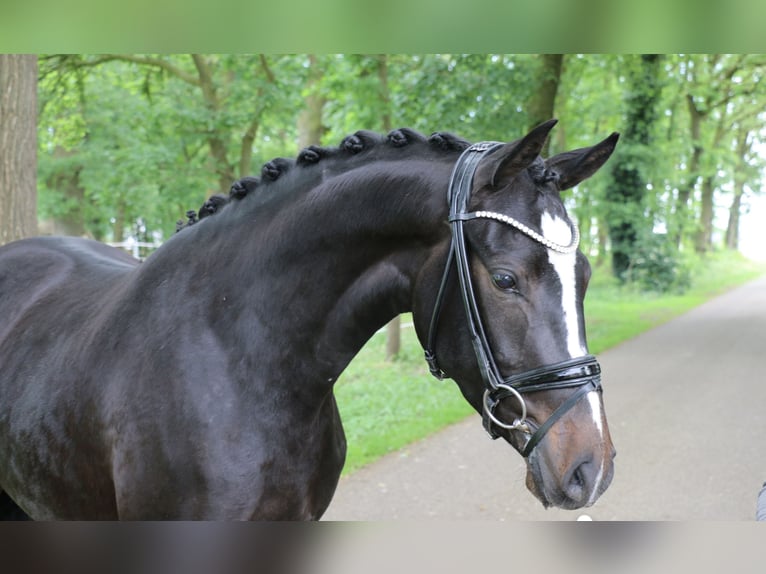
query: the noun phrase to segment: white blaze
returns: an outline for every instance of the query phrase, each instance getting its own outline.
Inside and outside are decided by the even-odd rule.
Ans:
[[[602,403],[600,394],[596,391],[591,391],[587,393],[588,401],[594,422],[600,434],[603,436],[602,409]]]
[[[578,309],[576,302],[576,252],[565,254],[548,249],[549,260],[559,278],[561,286],[562,305],[567,342],[567,348],[571,358],[579,357],[587,354],[586,346],[580,336]],[[564,220],[545,212],[542,217],[541,222],[542,233],[545,238],[562,245],[569,245],[572,239],[572,230],[569,224]],[[604,432],[602,414],[603,407],[600,393],[593,391],[587,393],[588,404],[594,424],[603,442]],[[597,476],[594,482],[594,489],[586,506],[592,505],[598,493],[600,484],[603,479],[605,459],[603,459]]]
[[[580,336],[578,309],[576,302],[576,252],[563,254],[549,249],[548,254],[549,260],[559,278],[561,285],[562,305],[567,341],[567,348],[571,358],[579,357],[588,354],[585,345]],[[568,245],[572,239],[572,230],[568,222],[558,217],[552,216],[547,212],[542,215],[541,224],[542,234],[547,239],[563,245]]]
[[[592,391],[587,394],[588,402],[594,422],[597,428],[602,441],[604,440],[604,432],[602,418],[602,412],[603,406],[601,396],[597,391]],[[594,503],[599,491],[599,487],[604,477],[606,459],[602,457],[601,465],[594,483],[594,487],[588,502],[585,506],[590,506]]]

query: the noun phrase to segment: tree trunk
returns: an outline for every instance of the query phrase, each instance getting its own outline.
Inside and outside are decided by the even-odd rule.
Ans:
[[[677,197],[672,225],[673,230],[671,236],[672,239],[679,249],[689,229],[693,227],[689,212],[692,193],[699,179],[699,169],[703,148],[696,141],[693,145],[693,150],[690,162],[688,168],[690,174],[683,186],[679,188]],[[699,119],[696,117],[692,117],[692,133],[699,131]]]
[[[729,215],[725,238],[725,248],[732,250],[737,250],[739,247],[739,228],[742,196],[744,191],[743,186],[735,188],[734,196],[729,211]]]
[[[113,235],[112,240],[116,243],[122,242],[125,238],[125,206],[121,200],[114,215],[114,221],[112,225]]]
[[[562,73],[564,54],[544,54],[540,56],[541,62],[535,81],[536,86],[528,103],[529,128],[531,129],[546,121],[552,119],[555,115],[555,102]],[[545,144],[541,155],[546,158],[549,154],[549,139]]]
[[[607,221],[603,217],[599,217],[597,223],[598,250],[596,257],[596,266],[600,267],[606,264],[608,255],[606,246],[608,245],[609,237],[608,232],[609,226]]]
[[[312,144],[319,145],[326,129],[323,123],[323,112],[326,100],[316,89],[317,83],[322,79],[323,71],[318,65],[318,61],[316,56],[312,54],[308,56],[310,65],[307,83],[308,94],[305,99],[305,106],[299,115],[298,120],[298,140],[299,148],[302,149]]]
[[[715,172],[706,174],[703,180],[701,191],[701,205],[699,223],[695,239],[695,249],[697,253],[703,254],[712,249],[713,245],[714,215]],[[730,123],[729,114],[725,107],[721,112],[718,120],[712,144],[709,149],[712,150],[713,156],[720,149],[727,134],[727,128]]]
[[[378,75],[379,97],[381,124],[383,131],[388,134],[392,129],[391,103],[388,79],[388,58],[385,54],[377,55],[378,64],[377,69]],[[401,349],[401,317],[397,316],[389,322],[386,328],[386,360],[391,361],[398,355]]]
[[[706,253],[712,246],[713,223],[714,217],[714,180],[713,176],[706,176],[703,181],[701,193],[700,218],[699,228],[695,237],[695,251],[700,254]]]
[[[241,139],[240,156],[238,172],[238,177],[241,178],[252,174],[251,165],[253,151],[253,146],[260,124],[260,114],[252,119]]]
[[[673,224],[672,239],[679,248],[684,238],[685,232],[689,226],[688,215],[690,199],[699,177],[699,173],[703,148],[700,138],[701,126],[704,115],[696,106],[693,97],[689,94],[687,98],[690,117],[690,129],[693,149],[688,167],[689,177],[684,186],[679,188],[675,209]]]
[[[207,138],[211,156],[213,160],[219,181],[219,193],[227,193],[236,178],[233,166],[228,158],[225,132],[218,127],[218,121],[211,122],[215,127],[209,127]],[[210,112],[215,117],[221,109],[221,102],[213,78],[209,62],[202,55],[192,54],[192,58],[198,73],[200,87],[206,104]]]
[[[251,174],[251,165],[253,153],[253,145],[260,125],[264,107],[261,101],[264,96],[264,88],[260,87],[255,96],[255,109],[251,121],[241,139],[239,167],[239,177],[243,177]],[[260,54],[259,59],[263,73],[269,83],[274,84],[276,79],[270,68],[265,54]]]
[[[37,57],[33,55],[0,55],[0,244],[37,234],[37,193],[36,189],[37,151]]]
[[[739,245],[739,228],[742,197],[744,193],[746,183],[745,166],[746,161],[745,156],[749,147],[749,131],[745,129],[741,129],[738,133],[737,146],[737,157],[740,165],[734,172],[734,196],[729,211],[729,215],[725,238],[725,247],[734,250],[738,249]]]
[[[660,59],[658,55],[646,54],[641,56],[636,68],[630,72],[627,101],[627,118],[624,136],[625,144],[613,160],[612,182],[607,188],[606,200],[608,210],[609,234],[612,250],[613,274],[621,280],[630,267],[637,240],[641,232],[651,232],[652,223],[644,217],[644,198],[646,189],[645,166],[651,152],[652,132],[657,113],[657,103],[661,90],[659,81]]]

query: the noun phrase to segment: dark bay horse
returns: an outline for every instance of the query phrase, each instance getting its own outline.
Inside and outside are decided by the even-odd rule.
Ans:
[[[592,504],[612,481],[614,451],[603,412],[598,363],[587,353],[582,305],[590,273],[587,260],[577,249],[578,235],[558,194],[592,175],[614,151],[616,133],[597,145],[543,159],[539,156],[553,119],[514,143],[473,145],[445,132],[426,137],[405,128],[385,136],[359,131],[334,148],[307,147],[295,160],[277,159],[266,164],[260,178],[247,178],[235,184],[229,197],[207,201],[196,218],[142,263],[101,243],[78,238],[44,237],[19,241],[0,248],[0,513],[42,519],[319,519],[331,501],[345,457],[345,441],[332,384],[371,335],[397,314],[410,311],[434,374],[454,379],[493,437],[502,437],[527,458],[527,486],[544,505],[573,509]]]

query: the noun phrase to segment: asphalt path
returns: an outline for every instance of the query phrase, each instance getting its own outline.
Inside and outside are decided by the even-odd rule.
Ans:
[[[504,441],[490,441],[476,415],[342,478],[324,520],[356,521],[453,520],[521,521],[526,520],[575,520],[584,515],[594,520],[645,521],[754,521],[757,495],[766,479],[766,276],[713,299],[684,315],[601,354],[605,408],[617,454],[613,484],[593,507],[575,511],[544,509],[524,487],[525,463]]]

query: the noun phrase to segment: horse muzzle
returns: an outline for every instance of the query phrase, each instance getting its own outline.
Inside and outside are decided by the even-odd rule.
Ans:
[[[558,478],[553,470],[539,459],[537,453],[527,460],[528,466],[526,484],[528,489],[546,508],[553,507],[570,510],[592,506],[608,488],[613,478],[614,467],[612,462],[613,454],[601,460],[596,457],[590,457],[584,460],[576,462]]]
[[[545,439],[536,445],[527,458],[527,487],[545,507],[556,507],[564,509],[577,509],[593,505],[608,488],[614,475],[614,458],[616,454],[606,423],[600,392],[590,391],[572,410],[570,414],[563,415],[549,431]]]
[[[505,379],[500,383],[496,383],[484,393],[482,414],[485,429],[494,440],[500,436],[496,428],[524,433],[528,438],[524,447],[520,451],[525,458],[529,457],[535,448],[555,423],[577,405],[586,394],[592,391],[601,392],[601,367],[593,355],[587,355],[534,369]],[[527,407],[523,394],[562,389],[575,388],[576,390],[552,412],[542,424],[533,428],[527,421]],[[495,414],[495,410],[503,399],[514,398],[522,413],[510,423],[503,422]]]

